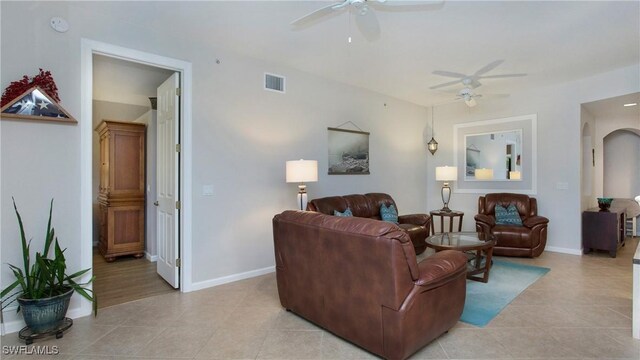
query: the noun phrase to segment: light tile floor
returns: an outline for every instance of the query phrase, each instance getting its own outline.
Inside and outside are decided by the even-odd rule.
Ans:
[[[97,318],[87,317],[75,320],[74,325],[63,338],[37,341],[34,345],[58,346],[60,354],[56,356],[15,355],[1,358],[34,360],[41,359],[164,359],[367,359],[376,357],[282,309],[279,303],[274,273],[259,277],[187,294],[172,293],[102,309]],[[449,332],[414,355],[412,359],[514,359],[527,358],[550,359],[640,359],[640,341],[631,337],[632,254],[638,242],[637,238],[628,240],[618,257],[613,259],[606,254],[591,254],[583,257],[547,252],[537,259],[507,259],[511,261],[549,267],[551,271],[525,291],[484,329],[459,323]],[[16,333],[2,337],[2,345],[19,345]]]

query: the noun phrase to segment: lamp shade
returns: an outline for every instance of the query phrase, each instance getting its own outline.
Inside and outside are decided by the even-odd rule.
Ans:
[[[318,181],[317,160],[305,160],[302,159],[298,160],[286,161],[286,183],[293,183],[314,182]]]
[[[511,171],[510,170],[509,175],[510,180],[521,180],[521,172],[519,171]]]
[[[457,180],[458,172],[456,167],[446,166],[442,166],[444,167],[436,167],[436,180],[439,181],[453,181]]]
[[[493,174],[493,169],[481,168],[477,169],[475,169],[475,178],[479,180],[489,180],[493,179],[494,175]]]

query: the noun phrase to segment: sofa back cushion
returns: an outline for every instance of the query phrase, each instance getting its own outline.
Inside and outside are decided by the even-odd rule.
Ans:
[[[523,194],[505,193],[491,193],[479,198],[479,206],[478,213],[495,216],[495,209],[496,205],[500,205],[507,209],[510,205],[514,205],[518,212],[519,216],[523,219],[528,217],[537,215],[537,208],[535,199]]]
[[[420,275],[413,246],[408,235],[394,224],[355,217],[341,217],[329,216],[315,212],[287,211],[273,217],[273,227],[278,289],[283,305],[324,327],[329,320],[335,322],[335,315],[330,320],[324,317],[334,312],[341,316],[340,326],[350,327],[365,319],[380,319],[381,306],[398,310]],[[380,324],[371,324],[369,336],[381,336]]]
[[[382,193],[370,193],[366,194],[356,194],[341,196],[336,196],[314,199],[308,202],[307,210],[318,212],[329,215],[333,215],[334,211],[343,212],[348,208],[351,209],[353,216],[381,220],[380,213],[381,205],[389,206],[394,205],[397,211],[397,205],[390,195]]]

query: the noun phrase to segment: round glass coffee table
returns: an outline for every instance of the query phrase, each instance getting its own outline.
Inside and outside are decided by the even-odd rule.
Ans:
[[[444,250],[456,250],[464,252],[468,256],[467,271],[467,278],[471,280],[479,281],[484,283],[488,282],[490,270],[492,262],[492,253],[496,242],[495,235],[478,232],[459,232],[453,233],[443,233],[430,236],[426,239],[427,246],[435,250],[436,252]]]

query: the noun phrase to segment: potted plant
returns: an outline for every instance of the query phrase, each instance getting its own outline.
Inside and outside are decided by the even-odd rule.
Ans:
[[[8,265],[17,279],[1,291],[0,295],[3,309],[14,301],[18,301],[18,311],[22,311],[25,322],[31,331],[36,334],[46,333],[57,329],[64,320],[68,307],[70,299],[74,291],[93,303],[94,314],[97,312],[97,303],[93,291],[84,287],[94,280],[94,276],[84,284],[77,281],[91,269],[81,270],[70,275],[66,274],[66,261],[64,255],[64,250],[60,246],[53,227],[51,227],[53,203],[52,198],[43,252],[35,252],[35,260],[31,255],[31,240],[27,241],[22,220],[14,199],[13,203],[19,226],[22,249],[23,268],[10,264]],[[54,252],[52,257],[48,257],[50,252]]]

